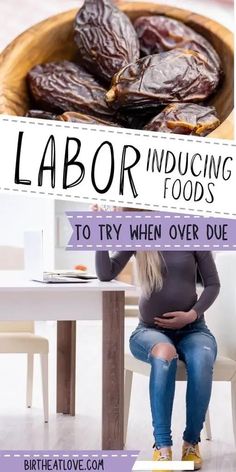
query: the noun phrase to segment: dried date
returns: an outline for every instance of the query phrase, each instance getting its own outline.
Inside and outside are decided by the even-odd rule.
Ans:
[[[154,117],[158,115],[157,114],[161,112],[163,108],[163,106],[156,106],[156,107],[150,110],[139,110],[139,112],[138,113],[132,110],[128,110],[127,114],[126,112],[125,114],[125,110],[121,110],[120,114],[118,111],[117,116],[124,127],[132,129],[143,129],[146,124]]]
[[[165,16],[157,15],[158,16],[141,17],[136,20],[134,24],[139,39],[140,45],[141,55],[144,56],[171,50],[177,47],[178,48],[190,49],[198,52],[206,56],[214,65],[220,73],[221,67],[221,62],[218,54],[206,38],[196,32],[182,22]]]
[[[143,129],[144,125],[154,116],[153,110],[151,114],[138,115],[132,114],[123,115],[118,113],[115,118],[116,118],[116,122],[112,121],[107,121],[88,115],[83,114],[76,112],[66,112],[60,115],[58,115],[56,119],[60,121],[72,122],[76,123],[87,124],[94,124],[108,126],[119,127],[123,127],[137,129]],[[157,109],[155,115],[155,117],[157,113]]]
[[[55,113],[49,112],[42,110],[28,110],[28,111],[25,116],[27,117],[36,118],[52,120],[56,120],[57,119],[57,115]]]
[[[92,75],[77,64],[67,61],[57,62],[48,63],[36,66],[29,72],[28,79],[30,91],[35,102],[46,110],[54,112],[76,111],[94,116],[98,116],[108,120],[112,118],[113,113],[106,104],[105,97],[106,90]]]
[[[106,95],[107,100],[114,108],[135,109],[146,109],[156,107],[157,104],[167,104],[173,102],[201,102],[210,96],[215,90],[219,82],[219,77],[215,67],[210,64],[204,56],[194,51],[179,49],[175,49],[168,52],[147,56],[125,67],[114,76],[112,83],[112,87]]]
[[[134,62],[139,59],[139,45],[136,32],[129,18],[115,6],[111,0],[85,0],[84,4],[77,14],[74,25],[75,39],[78,49],[81,64],[85,66],[90,72],[105,80],[110,82],[113,75],[130,62]]]
[[[119,126],[116,122],[106,121],[89,115],[85,115],[77,112],[66,112],[61,115],[60,115],[56,118],[60,121],[62,121],[86,124],[95,124],[108,126],[112,126],[116,127]]]
[[[214,107],[204,106],[186,103],[169,104],[164,110],[150,121],[144,128],[146,130],[188,135],[205,136],[219,126],[220,124],[216,111]]]

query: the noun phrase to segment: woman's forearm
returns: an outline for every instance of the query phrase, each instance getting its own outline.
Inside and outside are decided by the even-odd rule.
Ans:
[[[108,251],[97,251],[95,258],[96,267],[96,271],[98,278],[102,281],[109,281],[115,278],[123,269],[127,263],[134,253],[130,251],[118,252],[110,256]]]
[[[198,265],[198,268],[202,278],[204,287],[203,291],[195,304],[191,309],[195,310],[199,318],[212,304],[213,304],[219,293],[220,289],[220,282],[215,262],[212,253],[208,251],[200,251],[195,253]]]
[[[96,271],[98,278],[102,281],[108,281],[114,279],[113,275],[112,266],[110,258],[109,253],[108,251],[98,251],[97,253],[96,251],[95,259]]]
[[[220,289],[220,283],[215,283],[217,284],[206,286],[204,289],[198,300],[192,308],[197,314],[198,318],[200,316],[213,304],[217,297],[219,293]]]

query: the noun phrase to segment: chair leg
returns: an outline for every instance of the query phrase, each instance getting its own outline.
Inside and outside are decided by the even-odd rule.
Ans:
[[[27,408],[31,408],[32,404],[32,399],[33,381],[33,376],[34,358],[34,354],[29,354],[28,352],[27,357],[27,385],[26,400],[26,404]]]
[[[235,444],[236,446],[236,377],[235,375],[231,382],[231,394],[232,412],[232,416],[233,428]]]
[[[133,372],[129,370],[125,370],[124,392],[124,445],[126,444],[128,425],[129,415],[130,403],[132,386],[133,374]]]
[[[41,367],[42,383],[43,402],[44,414],[44,420],[46,424],[48,421],[48,413],[49,415],[48,408],[48,354],[40,354]]]
[[[204,426],[206,435],[206,440],[212,440],[212,435],[210,419],[209,409],[208,408],[206,415],[205,422]]]

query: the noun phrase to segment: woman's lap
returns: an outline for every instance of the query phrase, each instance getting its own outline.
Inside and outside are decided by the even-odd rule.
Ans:
[[[214,363],[217,353],[217,345],[216,341],[214,337],[210,332],[208,333],[204,331],[197,331],[191,332],[182,337],[179,341],[177,345],[177,351],[180,359],[186,362],[188,358],[191,361],[195,359],[198,360],[202,355],[206,354],[212,359],[212,363]]]
[[[186,352],[194,351],[195,355],[204,350],[212,351],[214,359],[215,359],[217,352],[217,346],[215,338],[206,325],[204,319],[202,319],[180,330],[161,330],[151,327],[147,327],[141,323],[140,323],[130,337],[130,349],[132,354],[141,361],[149,362],[149,356],[154,345],[161,343],[168,343],[174,345],[181,360],[185,360]]]

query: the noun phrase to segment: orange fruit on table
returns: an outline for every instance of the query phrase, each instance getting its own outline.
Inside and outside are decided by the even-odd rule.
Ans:
[[[76,264],[74,268],[75,270],[86,271],[87,269],[87,267],[85,265],[79,264],[77,266]]]

